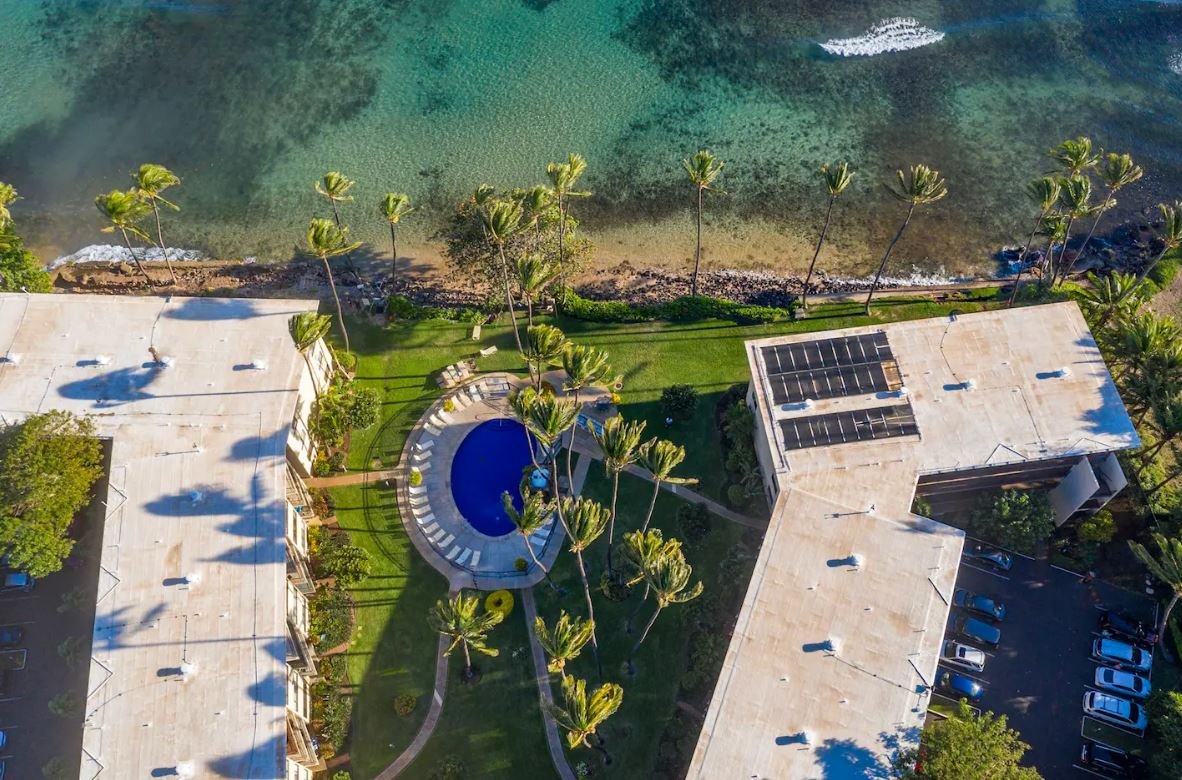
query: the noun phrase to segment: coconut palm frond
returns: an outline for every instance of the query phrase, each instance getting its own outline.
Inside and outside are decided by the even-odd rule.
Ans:
[[[848,163],[840,161],[832,164],[825,164],[821,166],[821,173],[829,196],[834,198],[840,195],[850,184],[855,173],[849,169]]]
[[[716,158],[714,154],[708,150],[699,150],[690,158],[683,160],[683,166],[687,173],[689,179],[694,186],[701,190],[712,190],[715,181],[724,167],[724,163]]]
[[[581,496],[573,499],[569,497],[562,499],[561,509],[570,537],[570,553],[581,553],[600,537],[607,528],[610,518],[610,512],[607,507],[589,498]]]
[[[595,626],[593,621],[571,616],[563,609],[552,630],[547,627],[545,621],[540,617],[535,618],[534,633],[547,656],[550,660],[548,666],[550,672],[565,675],[565,666],[579,655],[585,645],[593,638]]]
[[[315,183],[315,191],[333,202],[348,202],[353,200],[353,196],[346,194],[354,186],[355,182],[337,171],[329,171],[320,180]]]
[[[566,676],[563,682],[564,705],[560,706],[556,704],[551,706],[551,714],[560,727],[566,731],[567,743],[570,748],[590,747],[589,738],[609,718],[619,709],[623,700],[623,687],[614,683],[604,683],[588,696],[584,680]]]
[[[379,211],[385,220],[392,225],[397,225],[403,217],[416,210],[411,204],[409,196],[403,193],[386,193],[379,204]]]
[[[896,173],[896,186],[888,189],[898,199],[917,206],[931,204],[945,197],[948,192],[946,184],[938,171],[923,164],[911,165],[907,173],[900,169]]]
[[[1065,140],[1049,152],[1049,156],[1058,163],[1067,172],[1068,176],[1078,176],[1095,167],[1100,158],[1099,154],[1093,152],[1093,145],[1091,139],[1087,137],[1081,136],[1074,139]]]

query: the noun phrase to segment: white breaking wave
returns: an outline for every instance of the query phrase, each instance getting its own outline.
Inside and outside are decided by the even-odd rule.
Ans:
[[[856,37],[843,39],[832,39],[819,45],[826,51],[837,56],[870,56],[882,53],[914,49],[941,41],[946,33],[923,26],[916,19],[897,17],[884,20],[874,25],[862,35]]]
[[[1176,74],[1182,75],[1182,52],[1177,52],[1168,59],[1168,66],[1170,70]]]
[[[56,258],[47,266],[51,269],[70,264],[133,262],[133,258],[125,247],[116,245],[89,245],[73,253]],[[204,252],[197,250],[190,250],[175,248],[168,248],[168,258],[173,261],[198,261],[208,259]],[[163,263],[165,259],[163,251],[155,247],[144,249],[137,249],[135,255],[142,262]]]

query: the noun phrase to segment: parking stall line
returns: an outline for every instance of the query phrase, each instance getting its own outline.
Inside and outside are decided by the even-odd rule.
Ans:
[[[1111,780],[1112,776],[1099,773],[1095,771],[1079,765],[1080,764],[1072,764],[1072,767],[1076,769],[1091,775],[1102,778],[1105,780]]]

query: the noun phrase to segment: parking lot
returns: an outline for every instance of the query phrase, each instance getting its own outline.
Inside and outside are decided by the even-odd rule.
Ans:
[[[65,762],[65,777],[79,777],[84,703],[86,692],[104,507],[97,499],[80,514],[75,528],[87,530],[62,571],[35,582],[32,591],[0,593],[0,626],[20,628],[21,638],[15,647],[0,650],[0,679],[0,729],[6,733],[6,743],[0,754],[7,778],[42,778],[42,768],[55,757]],[[68,692],[76,694],[77,708],[64,716],[51,713],[48,703],[57,695]],[[106,484],[104,479],[94,488],[97,495],[105,494]],[[58,650],[68,639],[70,647],[66,657]]]
[[[979,708],[1003,714],[1031,747],[1024,762],[1036,766],[1045,777],[1087,777],[1093,773],[1078,766],[1083,740],[1080,733],[1084,725],[1082,702],[1086,692],[1093,689],[1096,664],[1090,657],[1092,641],[1098,637],[1098,620],[1104,609],[1115,609],[1151,622],[1154,606],[1148,598],[1097,582],[1086,585],[1080,577],[1035,560],[1014,556],[1012,570],[1002,574],[962,558],[956,587],[993,598],[1007,607],[1007,615],[997,626],[1001,629],[1001,640],[997,650],[988,650],[983,672],[977,673],[941,663],[940,668],[974,677],[984,689]],[[1088,733],[1100,742],[1127,749],[1139,747],[1140,737],[1088,718]],[[945,637],[956,640],[951,625],[963,611],[953,608]]]

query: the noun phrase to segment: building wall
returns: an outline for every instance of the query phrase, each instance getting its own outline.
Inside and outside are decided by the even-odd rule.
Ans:
[[[305,478],[311,475],[311,469],[315,454],[311,435],[308,426],[315,401],[319,393],[326,390],[333,374],[333,364],[331,352],[322,339],[307,351],[307,361],[302,361],[304,368],[301,374],[295,411],[288,440],[288,455],[293,467]],[[310,362],[312,373],[307,369]]]

